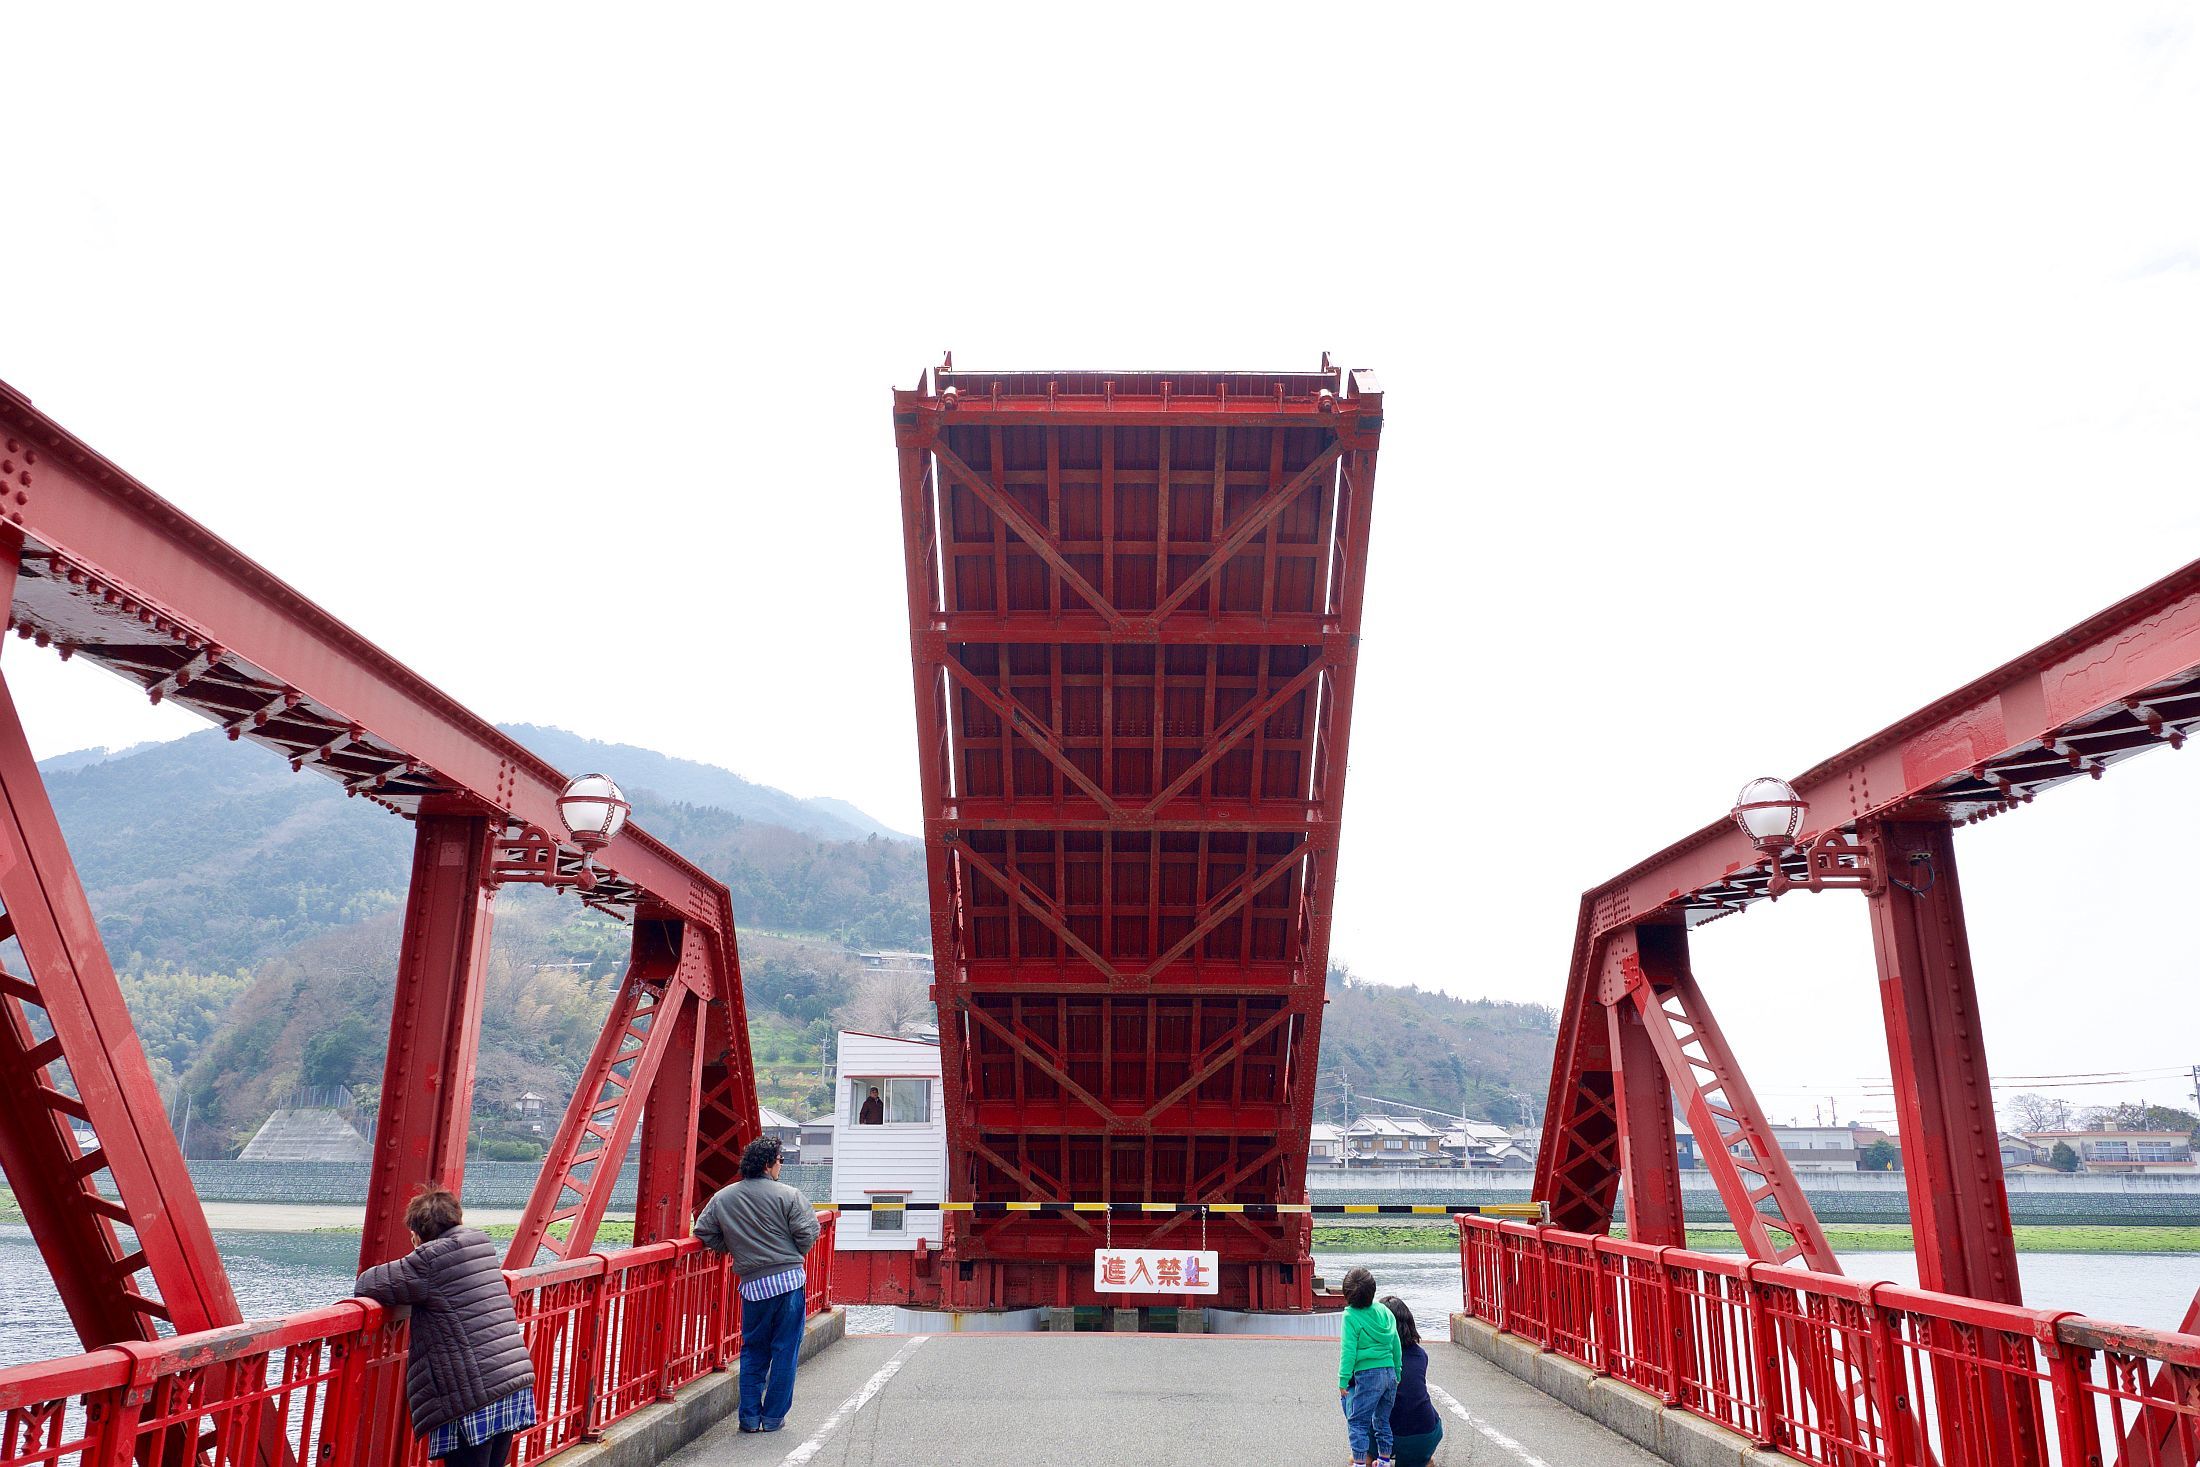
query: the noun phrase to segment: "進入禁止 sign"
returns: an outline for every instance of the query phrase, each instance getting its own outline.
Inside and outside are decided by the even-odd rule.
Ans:
[[[1206,1294],[1218,1294],[1218,1253],[1210,1250],[1114,1249],[1102,1248],[1094,1253],[1094,1287],[1098,1292],[1137,1293],[1156,1292]]]

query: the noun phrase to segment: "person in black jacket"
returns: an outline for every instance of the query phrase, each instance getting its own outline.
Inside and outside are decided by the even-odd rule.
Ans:
[[[504,1467],[514,1435],[537,1424],[534,1371],[495,1246],[483,1232],[463,1226],[460,1200],[444,1187],[426,1186],[409,1203],[404,1217],[416,1244],[409,1254],[365,1271],[355,1283],[355,1294],[390,1307],[411,1308],[406,1383],[413,1432],[427,1440],[427,1455],[455,1467]]]
[[[1443,1424],[1431,1400],[1426,1378],[1429,1361],[1409,1307],[1398,1296],[1386,1296],[1382,1301],[1395,1318],[1402,1347],[1402,1365],[1391,1417],[1395,1467],[1427,1467],[1443,1437]]]

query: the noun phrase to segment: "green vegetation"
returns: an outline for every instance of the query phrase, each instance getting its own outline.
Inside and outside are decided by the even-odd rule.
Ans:
[[[180,1113],[188,1101],[194,1155],[229,1155],[297,1087],[347,1087],[371,1114],[382,1069],[411,843],[408,826],[322,779],[297,775],[268,751],[209,732],[108,757],[68,755],[45,766],[50,789],[161,1089]],[[859,979],[850,946],[917,947],[928,940],[922,850],[912,842],[879,837],[877,824],[840,801],[802,801],[711,767],[541,729],[514,730],[557,756],[604,758],[626,771],[640,821],[729,884],[742,928],[744,966],[765,1103],[798,1113],[824,1103],[818,1057]],[[476,1155],[538,1155],[542,1137],[518,1129],[515,1102],[529,1089],[548,1098],[551,1124],[586,1061],[624,967],[630,929],[541,890],[510,889],[497,899],[475,1112],[484,1130]],[[757,928],[817,934],[808,940],[755,940]],[[651,793],[650,779],[688,798],[717,803],[671,803]]]
[[[2016,1225],[2012,1231],[2019,1253],[2200,1253],[2200,1227],[2148,1226]],[[1913,1232],[1908,1225],[1829,1226],[1823,1231],[1836,1252],[1907,1252],[1913,1248]],[[1741,1252],[1736,1233],[1729,1227],[1690,1226],[1687,1245],[1700,1251]]]
[[[628,1246],[633,1240],[633,1223],[629,1221],[606,1220],[599,1225],[593,1246],[598,1252],[606,1248]],[[494,1224],[483,1229],[487,1236],[496,1241],[508,1241],[517,1235],[516,1224]],[[570,1223],[556,1223],[550,1230],[555,1237],[562,1241],[570,1232]]]
[[[1446,1219],[1432,1219],[1425,1223],[1316,1226],[1313,1230],[1313,1245],[1316,1250],[1426,1253],[1457,1252],[1457,1237],[1454,1225]]]
[[[23,1214],[11,1190],[0,1186],[0,1222],[19,1222],[23,1220]]]
[[[2019,1253],[2149,1254],[2160,1253],[2200,1253],[2200,1227],[2018,1225],[2013,1229]],[[1360,1226],[1316,1226],[1313,1235],[1316,1250],[1382,1252],[1447,1253],[1456,1249],[1449,1223],[1438,1220],[1429,1224],[1410,1222]],[[1837,1253],[1908,1252],[1913,1248],[1913,1233],[1907,1224],[1826,1227],[1827,1240]],[[1687,1246],[1702,1252],[1740,1253],[1738,1237],[1730,1227],[1690,1226]],[[1624,1228],[1615,1230],[1615,1236],[1624,1236]]]
[[[1339,1071],[1350,1081],[1355,1118],[1361,1113],[1358,1096],[1374,1095],[1457,1115],[1463,1103],[1473,1117],[1509,1125],[1525,1123],[1548,1086],[1556,1035],[1556,1011],[1544,1006],[1457,998],[1415,987],[1369,982],[1338,966],[1329,972],[1321,1044],[1317,1119],[1337,1124],[1345,1118]]]

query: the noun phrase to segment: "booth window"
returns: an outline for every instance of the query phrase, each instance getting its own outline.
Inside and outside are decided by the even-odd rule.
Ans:
[[[930,1120],[932,1082],[929,1078],[857,1077],[848,1080],[847,1116],[850,1124],[927,1124]],[[874,1089],[878,1092],[878,1105],[865,1110]]]
[[[884,1233],[902,1233],[906,1231],[906,1205],[909,1193],[893,1194],[873,1194],[873,1209],[870,1215],[870,1231],[875,1234]]]

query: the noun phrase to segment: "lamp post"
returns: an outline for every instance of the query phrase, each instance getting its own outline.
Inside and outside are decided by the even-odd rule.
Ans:
[[[1809,806],[1786,781],[1770,776],[1753,779],[1742,787],[1730,815],[1765,858],[1769,876],[1767,894],[1775,899],[1791,885],[1781,860],[1800,835]]]
[[[631,805],[615,782],[605,775],[592,773],[579,776],[570,782],[557,801],[560,816],[572,840],[585,853],[591,854],[607,845],[620,833],[631,811]]]
[[[599,888],[592,857],[619,836],[631,812],[631,805],[615,781],[597,772],[571,779],[555,802],[568,841],[583,854],[577,871],[566,866],[566,847],[532,822],[494,842],[491,878],[496,886],[518,883],[577,889],[586,901]]]
[[[1745,834],[1749,836],[1760,852],[1775,859],[1791,847],[1800,833],[1808,807],[1788,782],[1772,777],[1759,777],[1743,785],[1731,814]]]

